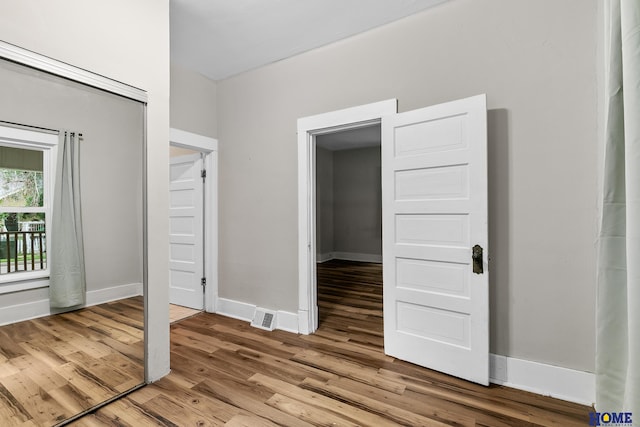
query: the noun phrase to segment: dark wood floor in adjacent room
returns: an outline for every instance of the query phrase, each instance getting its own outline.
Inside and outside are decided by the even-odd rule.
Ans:
[[[238,426],[496,426],[587,426],[589,408],[500,386],[482,387],[385,356],[383,350],[381,265],[333,261],[318,265],[319,285],[320,329],[313,335],[305,336],[279,331],[268,332],[251,327],[248,323],[212,314],[200,314],[171,325],[171,375],[76,422],[73,426],[204,426],[215,425]]]

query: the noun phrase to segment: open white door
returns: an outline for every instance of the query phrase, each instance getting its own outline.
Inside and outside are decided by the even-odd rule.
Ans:
[[[204,276],[203,258],[203,179],[201,175],[202,163],[201,154],[195,154],[171,158],[170,167],[170,266],[170,303],[197,309],[203,309],[203,289],[201,281]]]
[[[403,360],[485,385],[489,384],[488,241],[487,211],[486,114],[486,96],[482,95],[382,118],[383,246],[384,294],[384,344],[386,353]]]

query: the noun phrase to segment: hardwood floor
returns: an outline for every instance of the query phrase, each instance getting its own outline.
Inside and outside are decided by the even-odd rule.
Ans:
[[[590,408],[499,386],[482,387],[385,356],[382,349],[381,267],[375,264],[331,262],[319,266],[319,283],[320,327],[316,334],[307,336],[278,331],[269,332],[251,327],[248,323],[212,314],[203,313],[171,325],[171,374],[157,382],[133,393],[76,422],[73,426],[310,426],[397,426],[583,426],[587,425]]]
[[[144,381],[143,341],[143,303],[140,297],[91,307],[63,314],[49,316],[0,327],[0,426],[52,426],[136,386]]]
[[[169,304],[169,319],[170,323],[174,323],[187,318],[193,316],[202,312],[202,310],[198,310],[174,304]]]

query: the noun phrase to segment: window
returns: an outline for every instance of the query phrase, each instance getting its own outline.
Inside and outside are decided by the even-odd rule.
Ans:
[[[54,166],[52,162],[59,137],[55,134],[4,126],[0,126],[0,293],[10,292],[46,285],[41,281],[49,276],[49,262],[47,258],[47,245],[49,241]]]

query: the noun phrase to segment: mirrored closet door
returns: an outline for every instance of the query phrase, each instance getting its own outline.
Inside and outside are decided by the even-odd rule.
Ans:
[[[144,309],[143,305],[144,259],[144,205],[145,107],[143,103],[3,59],[0,64],[0,416],[2,425],[56,426],[144,383]]]

